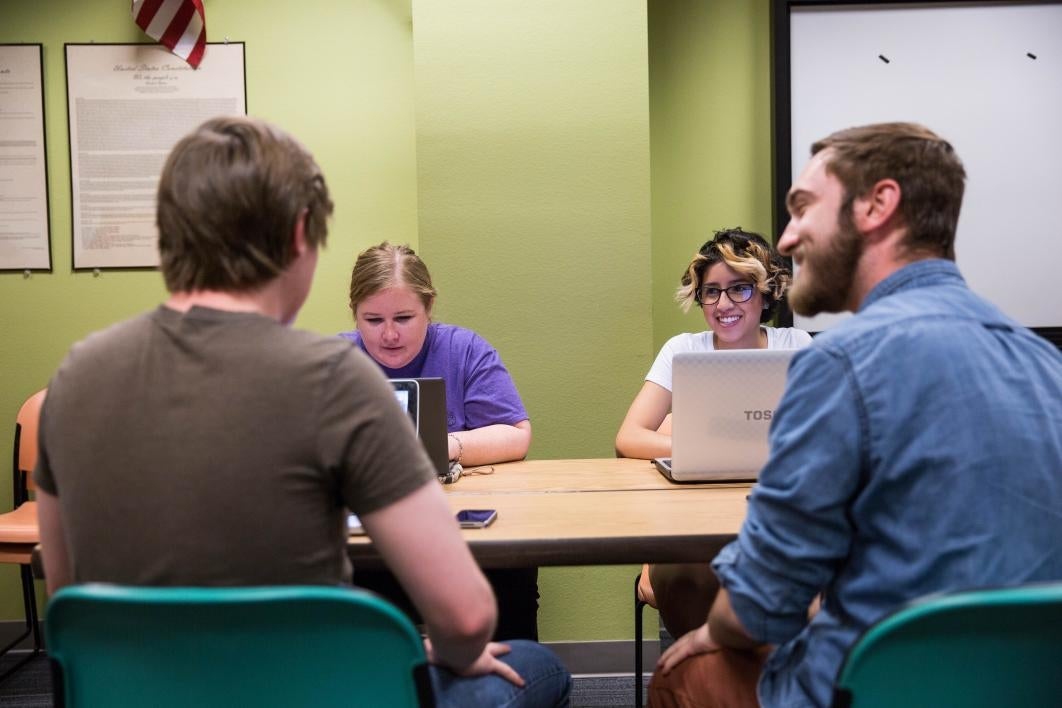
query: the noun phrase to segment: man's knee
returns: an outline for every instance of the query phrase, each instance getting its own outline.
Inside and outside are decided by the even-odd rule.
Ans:
[[[761,669],[767,654],[766,650],[742,651],[724,649],[691,657],[676,666],[666,677],[658,671],[654,673],[649,688],[649,705],[658,708],[734,708],[747,706],[753,708],[757,707],[756,687]]]
[[[657,602],[656,606],[667,629],[676,639],[706,622],[708,613],[719,587],[716,577],[708,564],[662,564],[650,566],[650,579]]]
[[[525,680],[524,695],[519,705],[563,706],[569,704],[572,687],[572,677],[557,655],[550,649],[536,642],[525,640],[515,640],[507,643],[511,648],[511,652],[498,658],[514,668]]]

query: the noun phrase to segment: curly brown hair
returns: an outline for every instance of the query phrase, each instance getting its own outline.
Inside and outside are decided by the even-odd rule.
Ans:
[[[763,297],[766,308],[761,312],[760,321],[767,322],[772,318],[791,281],[791,272],[784,258],[760,235],[736,227],[715,232],[713,238],[704,244],[690,262],[683,274],[675,296],[685,313],[697,300],[697,294],[704,275],[711,266],[722,262],[738,273],[752,281]]]

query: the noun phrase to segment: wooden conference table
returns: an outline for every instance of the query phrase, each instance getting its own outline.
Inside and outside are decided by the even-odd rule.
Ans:
[[[496,509],[499,517],[490,527],[462,532],[480,566],[496,568],[542,566],[632,564],[647,562],[706,562],[735,537],[745,516],[749,483],[675,484],[663,477],[648,460],[608,459],[523,461],[476,468],[445,488],[452,509]],[[356,567],[377,567],[381,562],[367,537],[352,537],[348,549]],[[477,474],[476,471],[494,468],[492,474]]]
[[[607,459],[525,461],[475,468],[445,489],[452,509],[497,509],[499,519],[488,528],[461,531],[482,568],[582,565],[639,564],[645,562],[707,562],[736,535],[744,519],[750,484],[675,484],[664,478],[647,460]],[[381,560],[367,537],[352,536],[348,546],[351,559],[358,567],[380,567]],[[0,559],[32,549],[34,544],[0,544]],[[476,473],[493,468],[492,474]]]

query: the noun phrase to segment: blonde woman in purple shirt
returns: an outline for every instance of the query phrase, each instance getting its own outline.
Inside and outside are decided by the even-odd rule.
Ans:
[[[357,329],[339,335],[353,342],[375,361],[388,378],[438,377],[445,380],[449,458],[467,468],[525,458],[531,441],[531,424],[512,379],[495,349],[484,339],[468,329],[430,321],[432,309],[437,293],[426,265],[410,247],[385,242],[360,252],[353,267],[348,300]],[[537,568],[489,569],[485,573],[497,596],[499,613],[494,639],[537,639]],[[356,572],[355,583],[384,595],[416,618],[412,606],[388,572]]]
[[[524,459],[532,439],[529,418],[513,382],[496,350],[478,334],[457,326],[431,322],[431,311],[437,294],[426,266],[410,247],[385,242],[359,253],[352,272],[349,303],[357,329],[340,335],[355,343],[378,364],[388,378],[440,377],[445,380],[446,387],[449,459],[466,467]]]

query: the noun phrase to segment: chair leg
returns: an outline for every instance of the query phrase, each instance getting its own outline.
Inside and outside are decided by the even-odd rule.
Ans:
[[[20,569],[26,628],[21,634],[0,651],[0,657],[5,655],[32,633],[33,639],[33,648],[31,652],[6,670],[0,676],[0,683],[5,681],[24,665],[40,654],[42,646],[41,642],[39,618],[36,603],[35,589],[30,565],[21,565]]]
[[[635,701],[635,708],[643,708],[643,689],[642,685],[643,675],[643,610],[645,603],[639,597],[638,592],[639,582],[641,575],[640,570],[634,581],[634,592],[635,658],[634,683]]]

